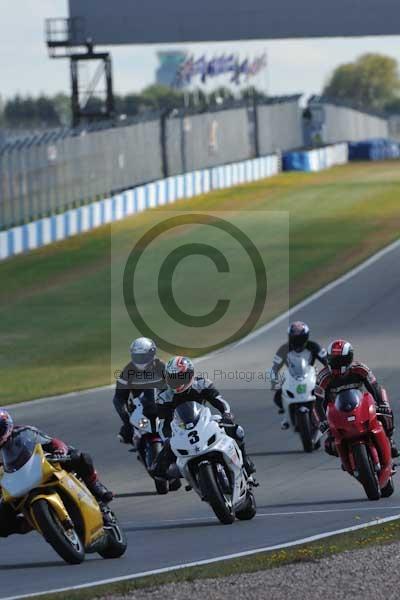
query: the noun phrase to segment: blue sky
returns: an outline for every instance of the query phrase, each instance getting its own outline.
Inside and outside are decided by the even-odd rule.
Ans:
[[[400,37],[386,37],[264,41],[223,43],[219,44],[193,44],[184,46],[197,55],[205,53],[211,58],[216,53],[226,51],[239,53],[244,57],[267,51],[269,64],[268,73],[259,79],[259,84],[272,94],[303,92],[307,94],[318,93],[332,70],[338,64],[352,60],[367,51],[385,53],[400,61]],[[1,0],[4,4],[0,24],[0,94],[4,99],[17,93],[34,95],[43,92],[51,94],[60,91],[69,92],[69,73],[67,60],[52,60],[48,58],[44,40],[44,18],[49,17],[67,16],[67,0]],[[139,90],[153,81],[157,62],[156,51],[171,46],[112,47],[116,92],[123,93]]]

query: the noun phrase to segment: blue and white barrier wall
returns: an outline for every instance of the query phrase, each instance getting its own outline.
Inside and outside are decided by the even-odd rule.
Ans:
[[[349,143],[349,160],[368,160],[375,161],[379,160],[396,159],[400,158],[400,148],[399,143],[393,140],[379,138],[377,139],[373,139],[362,141]]]
[[[341,143],[330,146],[311,150],[285,152],[282,157],[282,165],[284,171],[298,171],[315,172],[323,170],[336,165],[341,165],[347,163],[349,159],[348,143]]]
[[[93,229],[99,226],[116,221],[148,209],[171,203],[184,198],[188,198],[215,190],[227,188],[235,185],[258,180],[278,174],[280,167],[280,159],[276,154],[264,157],[193,172],[164,179],[131,189],[109,198],[20,226],[12,228],[0,233],[0,261],[13,256]]]

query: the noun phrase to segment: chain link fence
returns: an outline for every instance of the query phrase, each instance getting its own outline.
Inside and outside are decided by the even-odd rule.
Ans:
[[[290,96],[270,100],[263,103],[238,103],[195,114],[175,111],[168,115],[151,115],[145,119],[120,121],[116,124],[104,124],[78,130],[64,129],[8,140],[0,146],[0,229],[5,229],[60,212],[109,196],[119,191],[169,176],[255,157],[302,146],[300,96]]]

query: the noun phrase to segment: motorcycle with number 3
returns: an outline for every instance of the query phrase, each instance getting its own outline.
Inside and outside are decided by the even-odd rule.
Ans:
[[[222,524],[232,524],[236,517],[240,520],[251,520],[256,514],[256,504],[252,489],[255,480],[248,476],[243,466],[243,460],[241,452],[235,440],[227,435],[221,422],[221,416],[212,414],[209,408],[195,402],[185,402],[175,409],[171,427],[172,434],[170,440],[171,448],[176,457],[176,465],[180,472],[189,484],[189,489],[193,488],[203,501],[208,503]]]
[[[28,430],[19,435],[14,442],[2,449],[3,470],[0,479],[0,483],[3,502],[10,504],[17,514],[22,514],[33,529],[40,533],[64,561],[70,564],[79,564],[85,559],[85,553],[97,553],[104,558],[118,558],[124,554],[127,546],[125,535],[112,511],[106,506],[101,507],[82,481],[62,468],[62,457],[52,457],[44,453],[35,433]]]

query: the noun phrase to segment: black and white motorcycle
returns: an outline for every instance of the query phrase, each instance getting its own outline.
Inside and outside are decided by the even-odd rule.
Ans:
[[[219,415],[213,415],[208,407],[195,402],[186,402],[175,408],[174,417],[171,423],[171,436],[170,440],[171,448],[176,457],[176,466],[189,485],[189,489],[193,488],[203,501],[207,501],[222,524],[232,524],[236,517],[241,520],[251,520],[256,514],[256,505],[252,489],[254,482],[253,478],[248,476],[244,468],[242,454],[235,440],[226,434]]]
[[[129,400],[128,409],[130,413],[130,422],[133,428],[133,436],[132,440],[133,450],[137,452],[138,459],[143,465],[148,472],[161,451],[163,446],[163,441],[158,432],[159,426],[159,421],[155,403],[147,401],[142,394],[136,398]],[[154,479],[156,490],[158,494],[166,494],[169,490],[169,485],[167,481],[158,479]]]

